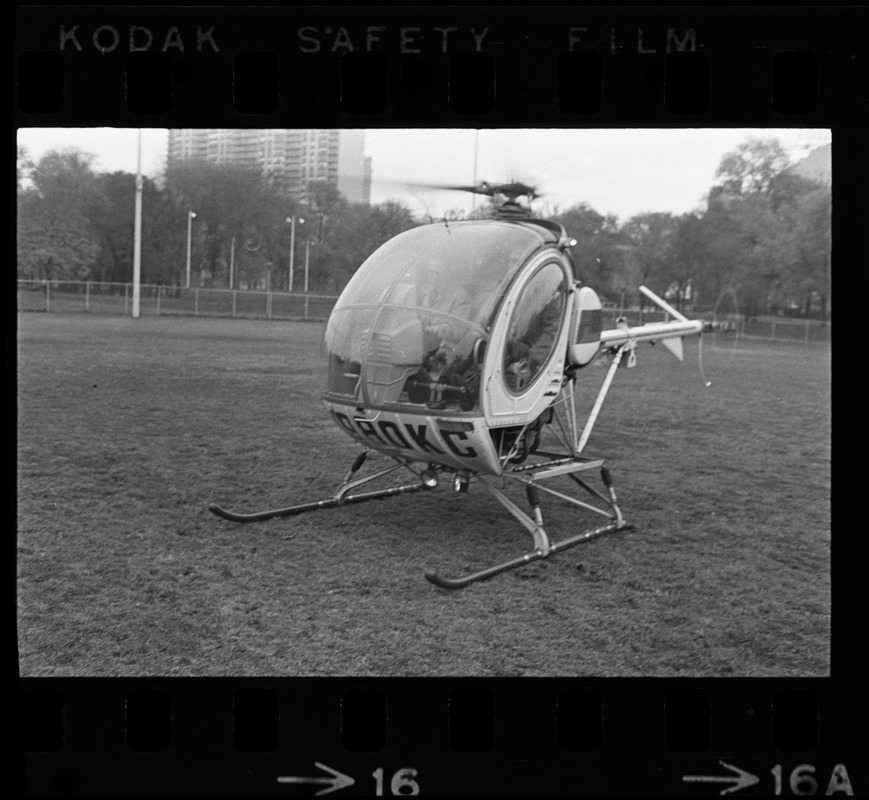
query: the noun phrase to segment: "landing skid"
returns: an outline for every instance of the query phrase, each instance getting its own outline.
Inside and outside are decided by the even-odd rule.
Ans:
[[[620,512],[609,472],[602,461],[577,456],[557,457],[549,453],[549,460],[513,467],[502,475],[503,480],[523,483],[531,510],[530,514],[520,508],[500,489],[481,476],[475,479],[530,532],[534,541],[534,550],[500,564],[454,578],[444,577],[434,572],[425,572],[425,577],[433,584],[445,589],[460,589],[472,583],[487,580],[499,574],[525,565],[608,533],[628,528]],[[335,495],[326,500],[251,513],[233,512],[213,503],[208,509],[221,518],[238,523],[255,522],[385,498],[432,488],[436,485],[439,467],[433,466],[420,472],[409,462],[395,459],[395,464],[362,477],[354,477],[367,457],[364,451],[357,458]],[[551,541],[543,526],[540,492],[550,494],[577,506],[606,517],[607,523],[559,541]],[[417,477],[417,482],[383,489],[352,494],[353,490],[373,480],[383,477],[401,469],[409,470]],[[596,500],[590,503],[543,485],[544,480],[566,475]],[[596,490],[577,474],[598,468],[608,495]]]
[[[538,549],[504,563],[457,578],[447,578],[431,572],[425,573],[425,578],[435,585],[447,589],[460,589],[472,583],[489,579],[499,574],[546,557]],[[585,532],[574,537],[551,544],[548,556],[557,551],[564,550],[610,532],[631,529],[631,525],[624,523],[620,526],[614,522]]]
[[[487,580],[501,573],[517,568],[611,532],[628,529],[632,527],[625,522],[619,509],[610,474],[602,460],[590,460],[575,456],[514,468],[502,477],[524,483],[531,511],[530,515],[521,509],[500,490],[481,477],[479,481],[532,535],[535,545],[533,551],[491,567],[455,578],[448,578],[428,571],[424,576],[434,585],[447,589],[460,589],[472,583]],[[551,541],[543,526],[539,491],[554,495],[571,503],[609,518],[611,522],[559,541]],[[539,481],[566,474],[586,491],[604,503],[606,507],[591,504],[544,486]],[[609,497],[596,490],[574,473],[598,467],[601,471],[601,475]]]
[[[353,495],[349,495],[339,500],[332,498],[320,501],[277,509],[245,514],[227,510],[216,504],[209,505],[209,510],[218,516],[230,521],[244,523],[260,521],[280,517],[288,517],[316,510],[333,508],[338,506],[364,502],[376,499],[383,499],[400,494],[411,493],[428,488],[425,484],[420,483]]]
[[[309,512],[378,499],[383,499],[401,494],[411,493],[433,487],[437,482],[411,468],[411,462],[397,460],[396,464],[355,480],[354,476],[366,460],[367,451],[363,451],[359,455],[335,495],[330,499],[276,509],[250,513],[239,513],[228,510],[216,504],[209,505],[209,510],[219,517],[235,522],[244,523],[261,521],[279,517],[287,517]],[[416,483],[356,494],[348,494],[354,489],[376,479],[397,471],[402,468],[408,469],[421,479]]]

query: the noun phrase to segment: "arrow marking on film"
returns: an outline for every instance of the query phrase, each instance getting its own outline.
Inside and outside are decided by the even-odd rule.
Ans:
[[[684,782],[721,783],[732,783],[735,784],[724,789],[719,793],[723,795],[741,790],[759,783],[760,779],[756,776],[746,771],[722,761],[718,761],[720,765],[734,772],[736,775],[726,776],[693,776],[687,775],[682,777]]]
[[[332,777],[310,777],[280,776],[276,779],[279,783],[292,784],[322,784],[328,786],[314,794],[319,795],[324,795],[345,788],[354,784],[354,779],[335,770],[319,762],[314,762],[316,767],[325,772],[331,773]]]

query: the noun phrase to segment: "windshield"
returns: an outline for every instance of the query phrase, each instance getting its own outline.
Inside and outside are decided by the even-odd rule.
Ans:
[[[328,390],[371,404],[406,403],[428,407],[470,410],[478,407],[479,373],[495,312],[516,271],[542,243],[541,235],[529,228],[513,224],[487,221],[432,225],[412,229],[387,242],[360,267],[340,297],[327,327],[326,344],[329,355]]]

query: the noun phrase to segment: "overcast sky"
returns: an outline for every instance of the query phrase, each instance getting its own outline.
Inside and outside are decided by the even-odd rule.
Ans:
[[[439,216],[451,209],[471,209],[472,196],[461,193],[405,188],[407,182],[465,184],[475,181],[501,182],[516,179],[535,185],[544,196],[534,207],[544,202],[562,209],[584,201],[603,214],[615,214],[622,221],[640,212],[662,211],[678,214],[698,208],[711,185],[722,156],[750,138],[778,138],[796,162],[812,149],[832,141],[829,129],[500,129],[396,130],[378,129],[366,131],[366,154],[373,159],[372,203],[396,198],[416,212]],[[137,129],[30,128],[18,130],[18,140],[36,161],[49,150],[73,146],[95,155],[97,171],[137,171]],[[156,175],[164,168],[167,130],[146,128],[142,133],[142,169],[145,174]]]

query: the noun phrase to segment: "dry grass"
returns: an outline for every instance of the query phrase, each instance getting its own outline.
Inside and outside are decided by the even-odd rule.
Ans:
[[[703,389],[691,346],[682,365],[659,348],[641,350],[639,368],[620,371],[589,449],[607,456],[626,517],[636,526],[456,593],[435,589],[421,575],[432,567],[448,575],[500,561],[529,549],[528,535],[480,490],[463,496],[444,490],[242,527],[208,513],[209,501],[248,511],[327,497],[346,470],[357,448],[329,419],[319,402],[321,324],[208,319],[127,318],[53,314],[19,314],[18,571],[19,665],[23,676],[169,675],[412,676],[816,676],[829,674],[830,604],[830,349],[766,345],[735,354],[704,352],[713,387]],[[543,508],[555,539],[592,522],[553,501]],[[597,386],[604,373],[594,368],[588,382]]]

